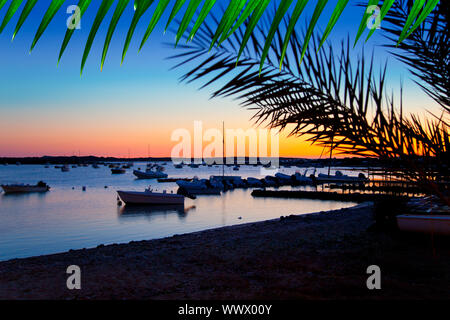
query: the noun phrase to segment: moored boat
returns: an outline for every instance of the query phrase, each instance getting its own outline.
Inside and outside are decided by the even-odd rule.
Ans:
[[[112,168],[111,171],[112,174],[122,174],[126,173],[126,170],[125,169],[120,167],[121,168]]]
[[[10,193],[23,193],[42,192],[46,192],[50,190],[50,188],[45,182],[41,181],[40,181],[35,185],[23,184],[19,184],[1,185],[5,193],[5,194]]]
[[[150,189],[146,189],[144,192],[128,191],[117,191],[120,198],[125,204],[132,205],[151,205],[174,204],[184,204],[184,196],[178,194],[168,193],[164,190],[162,193],[154,192]]]
[[[137,178],[142,179],[150,179],[167,178],[168,176],[168,175],[160,170],[153,170],[149,169],[151,170],[146,170],[146,172],[138,171],[140,170],[133,170],[133,173]]]

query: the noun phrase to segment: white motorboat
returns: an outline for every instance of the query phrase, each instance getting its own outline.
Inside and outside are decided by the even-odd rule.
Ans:
[[[175,204],[184,204],[184,196],[178,194],[168,193],[164,190],[162,193],[154,192],[150,189],[146,189],[144,192],[128,191],[117,191],[120,198],[125,204],[132,205],[152,205]]]
[[[208,180],[204,179],[199,180],[197,177],[193,177],[195,178],[191,181],[180,180],[176,181],[176,184],[182,189],[181,192],[185,191],[189,194],[193,195],[210,194],[220,194],[222,190],[218,188],[211,185],[211,184]]]
[[[368,180],[367,179],[363,173],[360,173],[357,177],[353,176],[344,175],[341,171],[337,171],[336,170],[335,175],[331,175],[323,174],[322,173],[318,174],[317,181],[322,182],[365,182]]]
[[[5,194],[10,193],[23,193],[42,192],[46,192],[50,190],[50,187],[44,182],[40,181],[35,185],[23,184],[19,184],[1,185],[5,193]]]

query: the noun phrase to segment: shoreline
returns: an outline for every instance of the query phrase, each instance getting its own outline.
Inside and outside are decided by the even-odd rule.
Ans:
[[[446,239],[436,239],[431,243],[429,237],[393,234],[371,231],[373,206],[367,202],[353,207],[330,211],[288,216],[281,218],[222,227],[159,239],[129,242],[125,244],[100,245],[90,249],[72,250],[62,253],[10,260],[0,262],[0,299],[278,299],[448,299],[450,283],[450,250]],[[374,264],[380,265],[382,275],[382,290],[368,290],[366,286],[366,268]],[[66,286],[67,277],[66,270],[69,265],[80,265],[82,290],[68,290]]]

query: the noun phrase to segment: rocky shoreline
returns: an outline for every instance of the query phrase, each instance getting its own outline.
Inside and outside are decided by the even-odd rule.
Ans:
[[[65,253],[0,262],[0,299],[450,299],[450,247],[447,239],[375,231],[373,227],[373,205],[366,203],[350,208],[313,214],[284,217],[272,220],[226,227],[154,240],[134,242],[128,244],[101,246],[92,249],[74,250]],[[69,265],[78,265],[81,269],[81,290],[68,290],[66,286],[67,277],[66,270]],[[369,290],[365,283],[369,276],[366,271],[369,265],[378,265],[381,270],[381,290]]]

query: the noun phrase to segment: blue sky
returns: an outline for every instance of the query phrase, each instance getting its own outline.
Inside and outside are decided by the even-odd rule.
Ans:
[[[11,39],[19,14],[15,16],[0,36],[0,156],[53,154],[70,155],[81,148],[84,153],[95,154],[124,155],[130,147],[135,155],[146,155],[148,143],[154,145],[155,155],[167,154],[171,130],[182,127],[190,128],[194,120],[204,120],[205,126],[218,127],[223,119],[234,128],[247,128],[252,126],[250,111],[241,108],[237,100],[217,98],[209,100],[212,89],[197,90],[202,82],[190,84],[179,83],[178,79],[183,73],[183,69],[169,70],[175,63],[164,59],[177,52],[172,48],[165,46],[162,42],[173,42],[175,36],[169,32],[164,35],[163,29],[167,16],[156,28],[141,52],[137,50],[155,5],[146,14],[139,24],[123,65],[120,64],[123,43],[133,14],[133,8],[130,4],[120,22],[110,48],[103,71],[100,73],[100,57],[107,26],[113,11],[115,3],[102,26],[93,46],[82,77],[79,71],[84,45],[100,1],[95,0],[81,21],[81,30],[76,31],[58,67],[57,62],[60,47],[66,28],[67,15],[65,8],[77,1],[67,1],[40,40],[33,52],[29,55],[29,48],[41,18],[51,0],[40,0],[12,44]],[[397,93],[401,78],[404,85],[404,101],[407,111],[425,114],[425,109],[438,110],[433,102],[412,81],[407,69],[379,45],[386,42],[378,31],[365,46],[368,53],[374,50],[376,66],[388,61],[388,88]],[[354,39],[364,9],[354,5],[355,1],[351,1],[329,38],[334,44],[349,35]],[[323,30],[336,1],[329,1],[319,23]],[[301,19],[311,16],[315,1],[311,1]],[[161,133],[158,141],[154,141],[155,130]],[[355,54],[361,51],[362,41],[355,49]],[[5,14],[8,4],[0,12],[0,18]],[[216,4],[215,11],[220,13],[220,5]],[[302,144],[292,138],[289,143]],[[46,133],[36,134],[45,127]],[[118,132],[122,132],[123,136],[114,136]],[[114,137],[116,143],[107,137]]]

